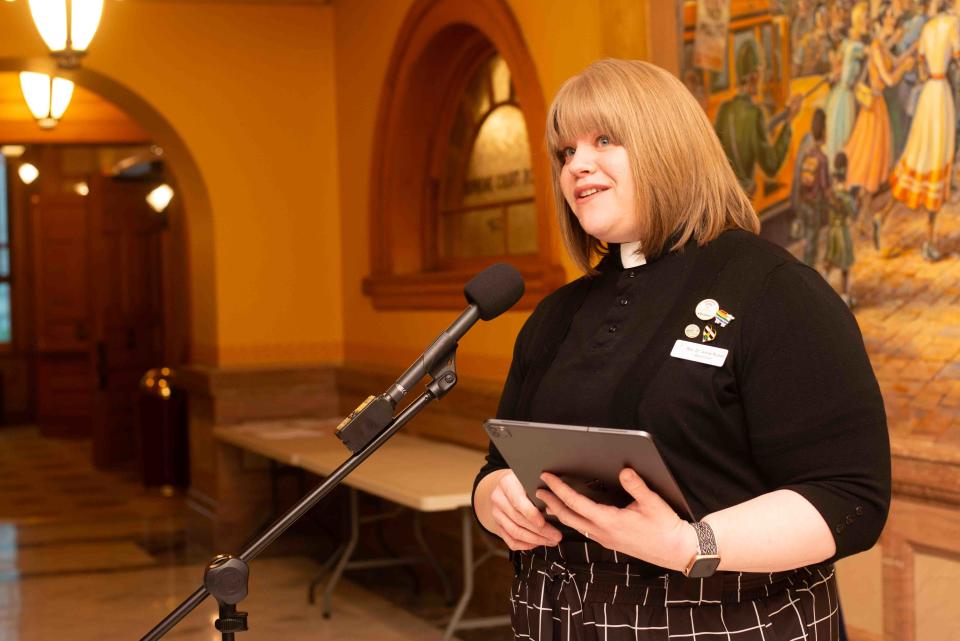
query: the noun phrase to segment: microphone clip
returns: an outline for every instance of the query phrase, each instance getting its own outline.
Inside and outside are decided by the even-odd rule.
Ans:
[[[393,412],[397,403],[385,392],[378,396],[370,396],[365,400],[340,423],[336,429],[336,435],[350,451],[356,453],[364,448],[394,421]],[[439,399],[446,395],[458,382],[456,367],[456,350],[458,346],[455,342],[446,356],[435,360],[435,364],[427,371],[432,380],[427,385],[427,394],[431,396],[431,400]]]
[[[432,394],[435,399],[439,399],[446,395],[458,382],[458,377],[456,369],[456,353],[457,345],[455,344],[449,353],[448,357],[440,360],[429,372],[432,380],[426,386],[427,390]]]

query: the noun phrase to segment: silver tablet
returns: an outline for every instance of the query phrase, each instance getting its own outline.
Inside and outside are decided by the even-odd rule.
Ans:
[[[485,430],[521,483],[530,499],[543,511],[545,505],[534,496],[537,489],[546,487],[539,475],[545,471],[557,475],[579,492],[599,503],[624,507],[634,500],[619,484],[619,473],[625,467],[630,467],[682,517],[692,521],[694,517],[677,483],[657,450],[651,435],[645,431],[489,419],[484,424]]]

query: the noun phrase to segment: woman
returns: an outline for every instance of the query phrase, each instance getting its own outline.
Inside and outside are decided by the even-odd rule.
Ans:
[[[873,218],[873,237],[875,246],[879,251],[882,225],[894,205],[900,201],[913,210],[927,210],[927,237],[921,248],[921,256],[931,263],[942,258],[937,242],[936,229],[937,214],[949,196],[954,161],[956,114],[951,87],[946,78],[947,69],[952,59],[960,59],[960,0],[954,0],[952,13],[935,15],[940,8],[940,0],[932,0],[927,10],[932,17],[923,28],[919,41],[920,70],[923,83],[905,147],[890,177],[892,200]]]
[[[860,98],[861,107],[845,150],[849,163],[847,174],[847,186],[861,188],[860,202],[862,211],[868,211],[874,196],[887,181],[892,164],[892,144],[890,120],[883,91],[886,87],[898,84],[905,73],[913,68],[914,60],[911,49],[899,62],[893,61],[888,48],[888,43],[896,28],[895,18],[888,5],[883,5],[876,17],[878,24],[874,35],[867,49],[867,89]]]
[[[500,418],[644,429],[652,433],[698,521],[685,522],[630,469],[622,470],[620,481],[636,501],[624,509],[595,504],[550,474],[542,475],[548,489],[538,492],[556,526],[536,510],[494,446],[477,479],[473,504],[480,523],[510,546],[516,575],[511,594],[514,632],[517,639],[655,639],[705,633],[726,633],[741,641],[777,638],[837,639],[837,599],[832,560],[870,547],[879,535],[889,505],[890,463],[883,404],[853,316],[818,273],[755,235],[760,226],[701,108],[670,73],[645,62],[608,60],[594,64],[560,88],[546,122],[559,219],[567,249],[587,275],[561,288],[542,301],[521,330],[498,412]],[[674,349],[692,346],[724,355],[720,367],[670,356]],[[711,539],[719,552],[719,572],[710,576]]]
[[[865,55],[865,48],[862,41],[867,33],[868,6],[866,2],[858,2],[851,11],[849,33],[840,44],[836,53],[835,64],[837,68],[834,74],[834,83],[827,97],[824,109],[827,117],[826,153],[831,162],[837,153],[843,150],[851,133],[855,121],[856,111],[856,101],[854,95],[854,88],[862,71]]]

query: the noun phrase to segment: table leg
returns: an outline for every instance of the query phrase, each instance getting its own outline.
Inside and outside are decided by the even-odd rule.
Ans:
[[[328,619],[331,615],[331,607],[332,593],[357,545],[359,538],[359,521],[357,491],[349,487],[350,537],[346,543],[344,550],[331,575],[324,590],[323,601],[323,616]]]
[[[422,520],[420,512],[414,511],[413,515],[414,521],[414,536],[423,553],[425,558],[433,568],[441,582],[447,606],[452,605],[453,601],[452,589],[449,579],[443,570],[437,558],[430,550],[425,540],[422,529]]]
[[[463,554],[463,591],[452,616],[443,634],[442,641],[449,641],[456,630],[472,629],[510,625],[510,617],[504,615],[469,619],[461,619],[472,596],[474,585],[474,576],[476,568],[490,558],[508,556],[503,550],[495,548],[484,538],[487,550],[476,562],[473,557],[473,516],[471,508],[464,507],[460,509],[461,515]]]
[[[315,577],[311,582],[308,588],[308,601],[311,606],[315,603],[315,592],[317,587],[322,583],[328,569],[341,558],[345,551],[346,547],[346,543],[340,543],[337,547],[322,563]]]

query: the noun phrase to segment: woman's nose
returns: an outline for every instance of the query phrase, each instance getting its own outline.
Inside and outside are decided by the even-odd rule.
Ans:
[[[592,173],[595,169],[595,159],[589,148],[580,145],[576,150],[570,164],[570,168],[573,173],[579,175]]]

